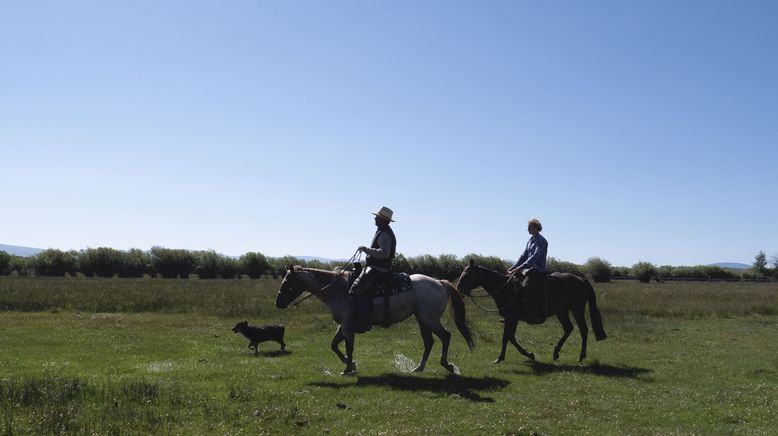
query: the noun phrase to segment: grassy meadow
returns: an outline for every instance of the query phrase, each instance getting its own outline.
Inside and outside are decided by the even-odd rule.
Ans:
[[[252,280],[100,279],[0,277],[0,431],[4,434],[269,434],[292,433],[371,434],[775,434],[778,410],[778,283],[654,283],[620,282],[595,285],[608,339],[597,343],[591,334],[586,362],[575,362],[581,342],[576,329],[564,347],[559,361],[551,362],[552,349],[562,330],[554,318],[539,326],[519,325],[518,339],[539,358],[533,363],[511,348],[505,361],[495,366],[502,326],[495,314],[479,310],[468,299],[467,314],[477,342],[472,354],[446,314],[446,326],[452,333],[451,359],[463,371],[460,376],[449,375],[436,361],[441,348],[438,340],[424,374],[408,373],[421,356],[422,342],[414,319],[388,329],[378,328],[358,337],[355,350],[360,372],[354,377],[339,376],[343,366],[329,348],[335,326],[323,305],[313,297],[293,309],[277,310],[273,302],[279,281],[267,278]],[[262,343],[257,358],[248,351],[246,339],[229,331],[235,322],[246,319],[253,324],[282,323],[287,326],[285,353],[273,342]]]

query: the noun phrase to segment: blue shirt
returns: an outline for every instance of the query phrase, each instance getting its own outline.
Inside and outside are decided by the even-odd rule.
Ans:
[[[534,269],[540,271],[544,271],[546,266],[546,262],[548,243],[544,237],[539,234],[530,238],[527,244],[524,252],[512,268],[518,267],[521,271],[529,269]]]

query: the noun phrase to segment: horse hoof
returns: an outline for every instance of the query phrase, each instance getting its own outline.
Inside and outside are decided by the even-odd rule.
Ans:
[[[452,363],[448,363],[447,365],[443,365],[448,371],[456,375],[461,375],[461,371],[459,369],[456,365]]]
[[[497,364],[498,364],[502,362],[505,359],[501,359],[499,358],[497,359],[492,363]]]
[[[413,372],[422,372],[424,368],[420,366],[415,367],[412,371]]]
[[[554,353],[553,358],[554,361],[557,361],[559,358],[559,353]]]
[[[353,364],[347,366],[341,374],[342,375],[347,376],[351,376],[356,374],[357,370],[357,366],[356,362],[351,363]]]
[[[534,353],[530,353],[528,356],[530,359],[534,361],[535,360],[535,356]]]

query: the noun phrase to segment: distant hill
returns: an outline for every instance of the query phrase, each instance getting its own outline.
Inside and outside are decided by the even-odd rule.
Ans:
[[[325,258],[314,256],[291,256],[298,259],[306,261],[319,261],[325,263],[340,262],[344,262],[348,259],[333,259]]]
[[[722,262],[718,263],[710,264],[710,266],[717,266],[722,268],[742,270],[752,268],[752,265],[742,263],[732,262]]]
[[[27,257],[32,256],[44,250],[41,249],[28,247],[0,244],[0,251],[4,251],[10,254],[18,256]]]

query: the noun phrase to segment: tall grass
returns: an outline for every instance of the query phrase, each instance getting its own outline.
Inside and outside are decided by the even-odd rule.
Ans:
[[[156,312],[161,313],[192,313],[225,317],[250,316],[258,317],[274,316],[278,313],[273,301],[281,280],[271,278],[230,280],[128,279],[0,277],[0,311],[38,312],[53,311],[128,313]],[[729,317],[753,314],[766,315],[778,314],[778,283],[724,282],[686,282],[640,283],[636,281],[619,281],[611,283],[597,283],[598,305],[606,317],[633,315],[679,318]],[[327,316],[326,308],[320,304],[305,304],[295,308],[297,312]],[[468,305],[468,314],[479,313],[473,305]]]

